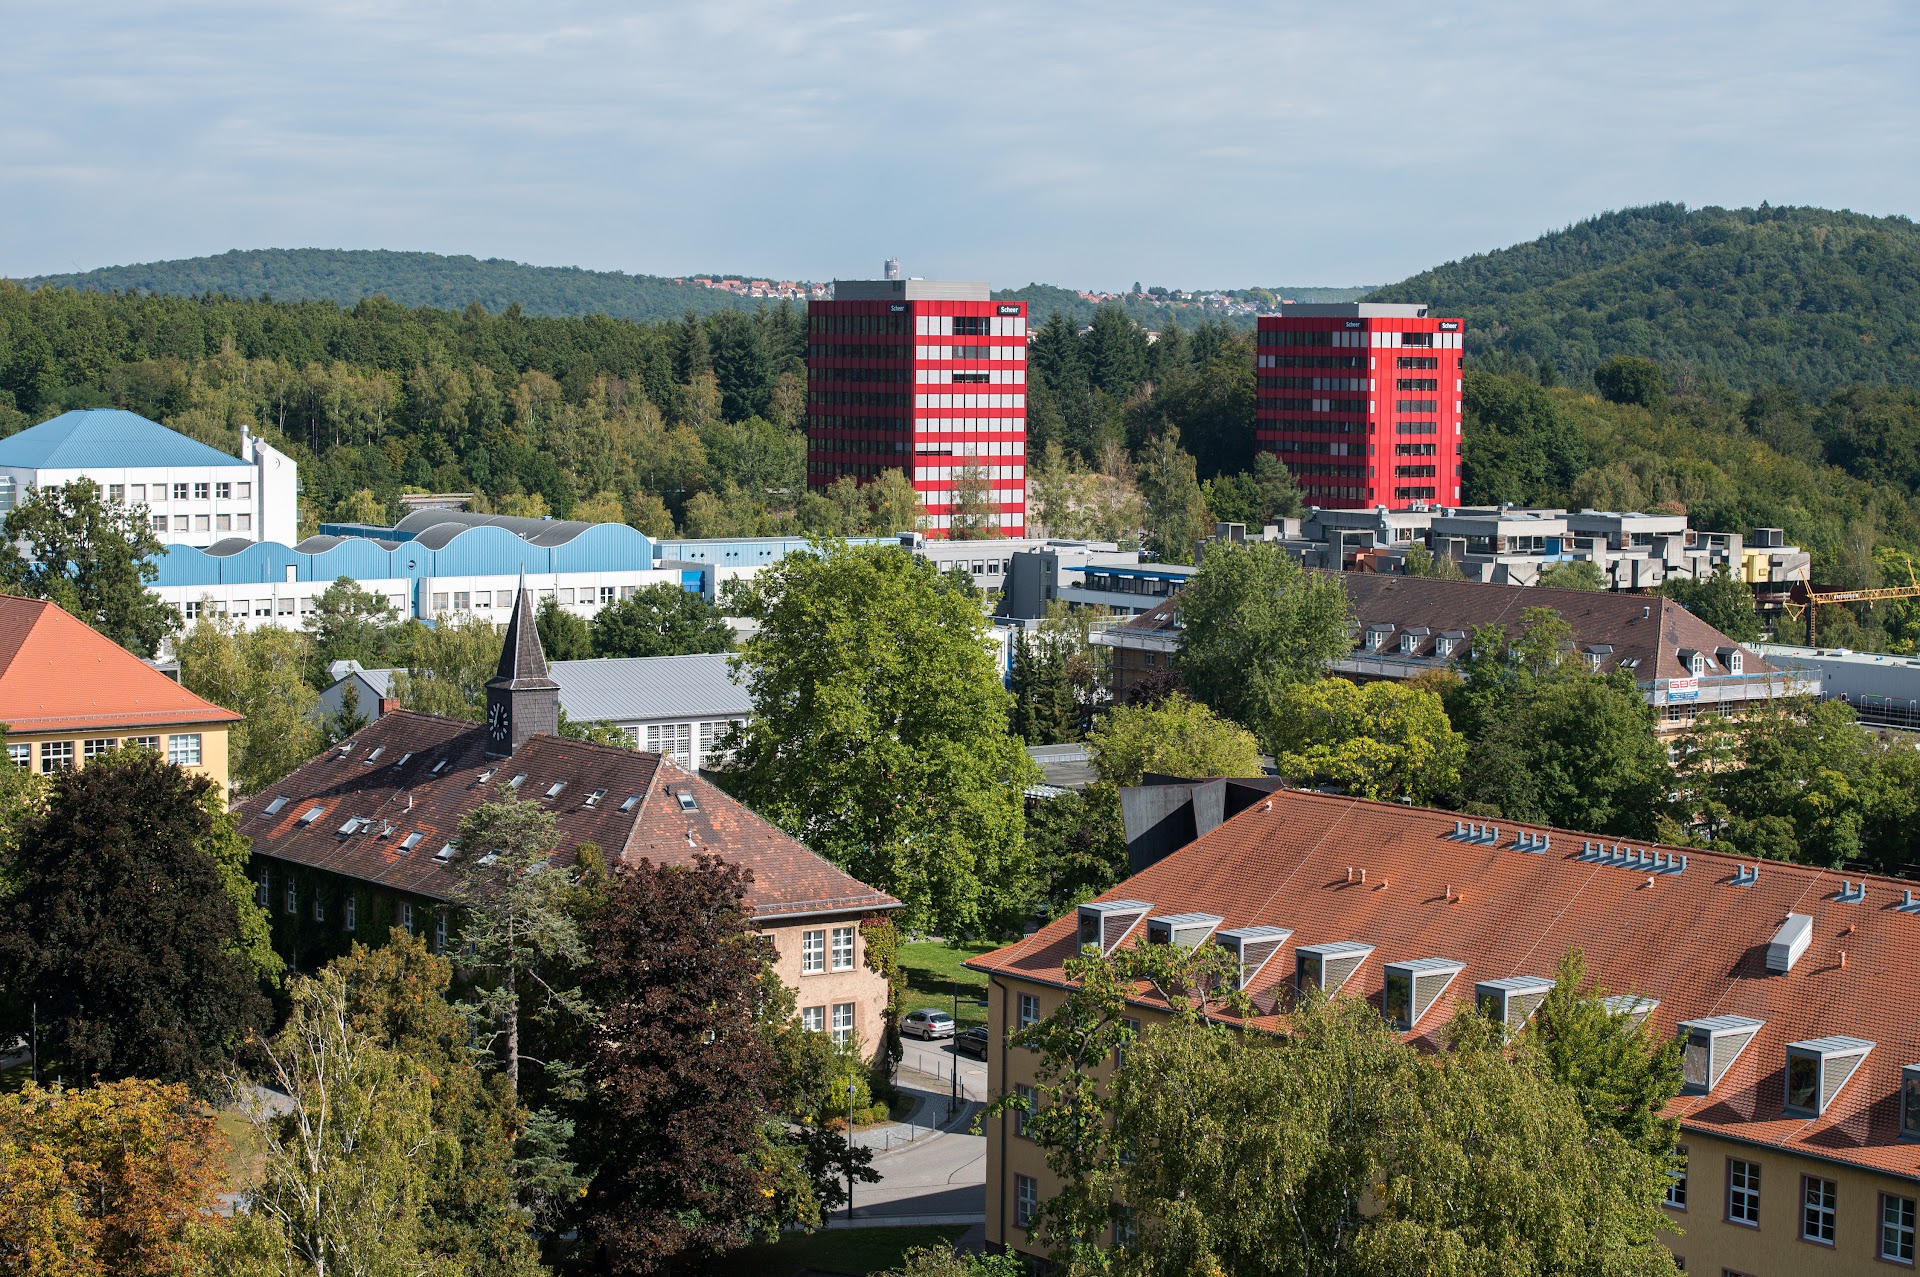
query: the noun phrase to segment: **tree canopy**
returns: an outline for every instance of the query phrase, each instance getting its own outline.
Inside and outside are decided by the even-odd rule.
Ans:
[[[602,607],[589,626],[594,657],[644,657],[726,652],[733,648],[733,633],[718,610],[701,595],[669,583],[645,586],[611,604]]]
[[[162,547],[143,514],[108,501],[99,485],[83,477],[67,484],[43,487],[30,493],[7,513],[4,523],[6,544],[0,547],[0,582],[9,592],[52,601],[135,654],[149,658],[178,626],[178,612],[145,587],[159,575],[154,561]]]

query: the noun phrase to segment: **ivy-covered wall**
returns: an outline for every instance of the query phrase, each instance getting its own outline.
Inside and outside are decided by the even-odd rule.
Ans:
[[[446,905],[431,898],[401,893],[356,879],[255,854],[250,862],[250,874],[256,885],[256,897],[268,911],[274,948],[294,970],[312,971],[348,951],[355,941],[374,946],[384,941],[393,927],[402,926],[434,945],[456,934],[455,921]],[[444,933],[440,928],[441,917],[446,917]]]

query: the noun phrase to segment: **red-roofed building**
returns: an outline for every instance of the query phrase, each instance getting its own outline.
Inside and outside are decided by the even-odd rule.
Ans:
[[[228,733],[243,716],[204,700],[51,602],[0,594],[0,722],[6,725],[9,761],[18,768],[46,773],[71,770],[116,747],[144,746],[226,789],[228,782]]]
[[[1019,943],[968,963],[990,977],[990,1027],[996,1044],[1010,1027],[1056,1009],[1085,925],[1108,946],[1145,943],[1152,919],[1181,915],[1191,943],[1240,943],[1259,1029],[1279,1029],[1300,980],[1313,979],[1338,996],[1364,998],[1403,1025],[1407,1040],[1432,1048],[1456,1006],[1479,1004],[1519,1028],[1549,986],[1562,954],[1578,948],[1620,1012],[1685,1042],[1686,1093],[1672,1104],[1688,1166],[1668,1199],[1678,1233],[1666,1242],[1692,1273],[1879,1271],[1878,1260],[1911,1265],[1920,1177],[1920,1027],[1914,978],[1920,963],[1920,907],[1903,882],[1691,850],[1608,842],[1541,827],[1463,821],[1452,813],[1283,790]],[[1028,1247],[1015,1212],[1058,1189],[1038,1148],[1014,1135],[1010,1116],[989,1123],[987,1239]],[[1036,1081],[1032,1054],[995,1045],[988,1060],[993,1093]],[[1163,1005],[1144,995],[1136,1002],[1148,1022]]]
[[[880,1045],[887,995],[886,980],[866,967],[861,919],[900,907],[900,902],[850,876],[664,754],[590,744],[557,736],[558,686],[548,675],[528,593],[522,590],[506,632],[484,724],[396,709],[240,804],[241,832],[250,838],[259,899],[272,918],[276,948],[296,967],[312,969],[359,941],[376,941],[396,925],[426,937],[438,951],[457,933],[455,840],[461,818],[509,784],[518,798],[539,802],[554,814],[560,834],[552,863],[570,866],[582,844],[596,844],[609,864],[687,864],[706,852],[749,870],[746,903],[756,930],[772,940],[778,973],[796,990],[803,1023],[859,1045],[869,1057]]]

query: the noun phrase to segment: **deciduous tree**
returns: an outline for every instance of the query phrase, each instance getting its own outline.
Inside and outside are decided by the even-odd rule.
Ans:
[[[1281,775],[1298,781],[1329,783],[1368,799],[1407,798],[1424,805],[1454,791],[1466,753],[1464,739],[1452,729],[1439,696],[1429,689],[1386,680],[1359,685],[1336,676],[1282,688],[1263,737]]]
[[[9,592],[52,601],[139,656],[150,657],[179,626],[179,613],[146,587],[158,576],[157,558],[163,548],[143,513],[107,500],[98,484],[84,477],[65,484],[39,488],[14,507],[4,518],[5,544],[0,547],[0,582]]]
[[[701,595],[668,583],[646,586],[610,605],[603,606],[590,625],[594,655],[602,657],[643,657],[723,652],[733,649],[733,633],[718,610]]]
[[[1251,732],[1217,715],[1207,706],[1176,692],[1154,705],[1123,705],[1110,708],[1086,737],[1089,753],[1102,781],[1119,786],[1138,785],[1146,772],[1187,777],[1245,777],[1262,775],[1258,744]]]
[[[318,696],[306,678],[314,662],[313,641],[304,633],[268,626],[248,632],[237,619],[206,615],[176,642],[181,684],[210,701],[244,715],[230,730],[231,776],[238,793],[252,793],[305,763],[322,748],[323,728],[316,712]]]

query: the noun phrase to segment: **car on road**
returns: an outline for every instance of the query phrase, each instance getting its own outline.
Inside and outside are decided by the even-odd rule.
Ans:
[[[930,1008],[921,1008],[908,1013],[902,1020],[901,1031],[904,1035],[918,1037],[929,1040],[953,1037],[956,1030],[956,1023],[948,1012]]]
[[[991,1038],[989,1031],[985,1026],[975,1026],[959,1034],[955,1040],[954,1049],[956,1053],[974,1056],[984,1061],[988,1056]]]

